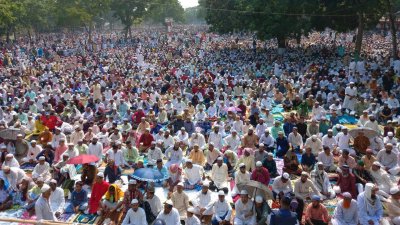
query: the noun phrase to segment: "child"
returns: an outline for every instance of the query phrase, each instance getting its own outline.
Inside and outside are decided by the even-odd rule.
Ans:
[[[67,207],[66,208],[65,212],[68,213],[78,213],[79,211],[83,211],[82,212],[86,210],[88,206],[88,200],[87,193],[83,188],[82,190],[83,182],[79,181],[75,183],[75,190],[72,192],[71,197],[71,201]]]

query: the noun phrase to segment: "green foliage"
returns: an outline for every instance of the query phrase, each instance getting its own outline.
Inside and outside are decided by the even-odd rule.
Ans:
[[[125,27],[125,30],[128,30],[136,21],[136,23],[142,21],[145,16],[147,13],[147,11],[150,6],[150,0],[113,0],[111,6],[111,10],[113,11],[113,15],[116,19],[117,17]]]
[[[183,22],[185,21],[184,14],[185,13],[183,8],[179,2],[178,0],[152,0],[151,6],[149,7],[149,11],[146,17],[146,19],[151,21],[154,23],[164,23],[166,17],[167,18],[173,18],[175,22]]]

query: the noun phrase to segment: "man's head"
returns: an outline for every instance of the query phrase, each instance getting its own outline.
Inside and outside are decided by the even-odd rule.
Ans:
[[[301,174],[301,182],[304,183],[308,180],[309,174],[308,173],[303,171]]]
[[[385,146],[385,151],[387,154],[391,154],[393,148],[393,144],[389,143],[388,142]]]
[[[101,172],[97,173],[97,175],[95,181],[99,183],[103,181],[104,177],[104,173],[102,172]]]
[[[393,186],[390,190],[390,194],[392,198],[398,201],[400,201],[400,190],[398,186],[394,187]]]
[[[245,203],[247,203],[249,199],[248,192],[246,190],[242,190],[240,193],[240,197],[242,202]]]
[[[264,199],[262,198],[264,197],[257,195],[259,196],[256,196],[255,200],[255,204],[257,208],[259,208],[263,206]]]
[[[154,196],[155,192],[155,188],[152,186],[151,186],[147,189],[146,196],[147,194],[147,199],[152,199]]]
[[[49,185],[45,184],[41,187],[41,190],[40,188],[43,198],[48,199],[49,199],[49,198],[51,194],[51,189]]]
[[[128,181],[128,190],[131,191],[135,190],[137,185],[137,181],[133,179],[132,179]]]
[[[207,181],[203,182],[202,189],[201,193],[202,192],[204,194],[206,194],[208,192],[209,188],[209,183],[210,182]]]
[[[139,201],[136,199],[132,199],[131,204],[131,206],[132,210],[136,212],[138,210],[139,206]]]
[[[218,157],[217,160],[217,164],[220,168],[223,164],[223,158],[222,157]]]
[[[281,181],[284,183],[288,182],[290,177],[288,173],[284,172],[286,173],[283,173],[282,177],[281,175]]]
[[[222,190],[218,192],[218,198],[220,202],[223,202],[225,199],[225,195],[224,190],[223,192]]]
[[[57,181],[54,179],[52,179],[49,184],[50,187],[52,191],[55,191],[57,187]]]
[[[347,209],[350,208],[352,199],[352,195],[348,192],[346,192],[342,194],[343,196],[343,208]]]
[[[381,166],[381,164],[377,161],[373,162],[373,163],[371,167],[372,170],[375,171],[375,172],[380,170]]]
[[[164,204],[164,214],[169,214],[171,211],[173,207],[173,204],[171,200],[167,200]]]
[[[187,209],[187,217],[189,217],[190,218],[191,216],[192,218],[195,213],[195,209],[192,207],[191,207]]]
[[[321,197],[318,195],[313,195],[312,198],[312,207],[314,208],[318,208],[320,205]]]
[[[83,186],[83,182],[81,181],[77,181],[75,184],[75,190],[76,192],[80,192],[81,191]]]
[[[182,193],[184,189],[184,184],[181,182],[179,182],[176,187],[177,187],[177,191],[178,193]]]

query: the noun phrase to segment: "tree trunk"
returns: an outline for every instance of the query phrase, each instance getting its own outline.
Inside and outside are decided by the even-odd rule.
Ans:
[[[397,42],[397,33],[396,26],[395,21],[396,23],[396,18],[394,14],[392,4],[391,5],[391,0],[387,0],[388,5],[389,19],[390,27],[392,38],[392,56],[395,61],[398,57]]]
[[[361,14],[359,14],[359,23],[358,27],[356,40],[355,47],[355,56],[358,62],[358,58],[361,52],[362,43],[364,28],[364,16]]]
[[[88,42],[91,43],[92,43],[92,36],[93,24],[94,23],[90,22],[88,30],[89,35],[89,39]]]
[[[28,36],[31,43],[32,39],[32,38],[30,29],[28,29]]]
[[[283,55],[285,51],[287,46],[286,39],[285,37],[281,36],[279,37],[277,37],[278,43],[278,53],[279,55]]]
[[[6,43],[10,43],[10,29],[7,29],[6,36]]]
[[[128,28],[129,33],[129,37],[132,38],[132,31],[131,24]]]

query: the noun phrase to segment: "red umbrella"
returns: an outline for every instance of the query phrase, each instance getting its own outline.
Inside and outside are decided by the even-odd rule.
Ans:
[[[99,161],[99,159],[98,157],[94,155],[90,155],[84,154],[85,155],[80,155],[72,158],[67,161],[66,163],[69,164],[82,164],[91,163]]]

